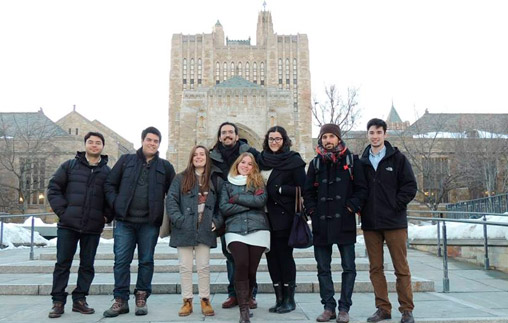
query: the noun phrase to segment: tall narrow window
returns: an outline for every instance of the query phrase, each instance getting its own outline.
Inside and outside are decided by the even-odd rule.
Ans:
[[[44,205],[45,201],[45,192],[46,188],[45,177],[45,159],[39,158],[19,158],[20,168],[20,185],[21,193],[19,198],[19,202],[22,203],[26,201],[28,205]]]
[[[281,89],[283,85],[282,84],[282,78],[283,74],[282,69],[282,60],[283,59],[279,58],[278,63],[278,87]]]
[[[290,59],[286,58],[285,65],[285,71],[286,85],[286,89],[290,90],[290,71],[289,60]]]
[[[216,68],[215,75],[216,84],[219,84],[220,82],[220,64],[217,60],[216,64]]]
[[[238,70],[237,75],[241,77],[242,75],[242,63],[240,62],[238,63],[237,72]]]
[[[264,86],[265,82],[265,77],[264,62],[261,62],[260,65],[260,85],[263,86]]]
[[[195,78],[194,69],[194,60],[195,59],[191,58],[190,63],[190,89],[194,89],[194,76]]]
[[[231,66],[230,75],[231,77],[235,76],[235,66],[234,62],[231,62]]]
[[[246,80],[250,81],[250,69],[249,62],[246,62],[245,67],[245,76]]]
[[[227,80],[227,68],[228,66],[226,62],[224,62],[223,65],[223,81]]]
[[[186,89],[187,79],[187,61],[185,57],[183,60],[183,80],[182,78],[183,89]]]
[[[199,57],[198,62],[198,85],[199,87],[202,83],[202,61]]]
[[[257,64],[255,61],[253,64],[253,83],[256,83],[257,85]]]
[[[295,57],[293,60],[293,84],[297,84],[297,61]]]

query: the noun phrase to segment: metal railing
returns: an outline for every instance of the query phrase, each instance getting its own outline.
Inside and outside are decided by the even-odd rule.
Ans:
[[[459,202],[453,204],[449,204],[445,207],[447,211],[455,211],[458,213],[449,217],[460,218],[467,218],[467,212],[482,212],[501,213],[508,212],[508,193],[504,193],[488,197],[477,199]]]
[[[3,244],[4,230],[4,219],[11,218],[24,218],[31,217],[31,233],[30,250],[30,254],[29,258],[30,260],[34,260],[35,259],[34,254],[34,235],[35,229],[34,231],[35,223],[35,217],[47,216],[54,215],[54,213],[50,212],[46,213],[23,214],[10,215],[12,214],[0,214],[0,246],[4,245]]]
[[[489,271],[490,267],[488,244],[488,234],[487,227],[490,225],[508,227],[508,223],[504,222],[487,221],[487,216],[491,216],[508,217],[508,215],[499,213],[473,212],[451,211],[424,211],[408,210],[409,215],[412,213],[438,215],[438,217],[433,216],[429,217],[408,216],[408,220],[433,221],[437,222],[437,240],[438,256],[443,258],[443,292],[445,293],[450,291],[450,287],[448,273],[448,242],[446,226],[446,222],[466,223],[473,224],[479,224],[483,225],[484,255],[484,269]],[[457,214],[458,213],[465,216],[469,216],[469,219],[446,218]],[[444,253],[442,252],[441,245],[441,240],[443,240],[443,245]]]

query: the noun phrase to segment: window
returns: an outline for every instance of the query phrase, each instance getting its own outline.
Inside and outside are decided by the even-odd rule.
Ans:
[[[279,87],[281,90],[282,86],[282,73],[283,75],[282,68],[282,60],[283,59],[279,58],[278,63],[278,81]]]
[[[264,68],[264,62],[261,62],[260,65],[260,85],[264,86],[265,73]]]
[[[46,167],[44,158],[20,158],[19,162],[20,164],[20,187],[22,194],[19,198],[19,202],[22,203],[26,200],[28,205],[44,205],[45,201],[45,192],[46,188],[45,177],[45,171]]]
[[[183,89],[186,89],[187,77],[187,61],[185,57],[183,60],[183,67],[182,65],[183,70],[183,74],[182,79]]]
[[[79,134],[78,129],[79,128],[75,128],[75,135],[78,135]]]
[[[71,134],[72,134],[72,128],[68,128],[68,133]]]
[[[237,71],[238,76],[242,76],[242,64],[240,61],[238,64],[237,70],[238,72]]]
[[[253,82],[256,83],[257,83],[257,64],[255,61],[253,64]]]
[[[250,67],[248,61],[245,66],[245,76],[246,80],[248,80],[249,82],[250,78]]]
[[[215,75],[216,84],[219,84],[220,82],[220,64],[217,60],[216,64],[216,68]]]
[[[225,61],[223,64],[223,81],[227,80],[227,64]]]
[[[235,66],[234,62],[231,62],[231,66],[230,75],[232,78],[235,74]]]
[[[194,61],[193,57],[190,61],[190,88],[193,89],[194,87]]]
[[[198,85],[201,85],[202,81],[201,83],[202,77],[202,62],[200,58],[198,60]]]

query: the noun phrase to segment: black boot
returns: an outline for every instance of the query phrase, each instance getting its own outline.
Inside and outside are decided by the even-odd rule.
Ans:
[[[251,295],[250,293],[249,282],[248,280],[244,281],[236,281],[235,284],[236,295],[240,311],[240,318],[239,323],[250,323],[250,317],[249,302]]]
[[[295,310],[296,306],[294,298],[295,290],[296,286],[294,281],[284,284],[282,289],[283,293],[283,301],[280,307],[278,308],[277,313],[287,313],[291,311]]]
[[[276,298],[276,304],[272,307],[269,308],[269,312],[273,313],[277,312],[281,305],[282,305],[283,299],[283,294],[282,287],[281,283],[275,283],[277,284],[273,284],[273,286]]]

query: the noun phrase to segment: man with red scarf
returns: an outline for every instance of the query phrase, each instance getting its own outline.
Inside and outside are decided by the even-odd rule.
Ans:
[[[324,306],[324,312],[316,318],[317,322],[325,322],[336,318],[338,322],[349,322],[349,310],[352,304],[352,296],[356,273],[355,261],[356,225],[356,219],[355,214],[361,210],[367,196],[367,185],[358,156],[352,154],[347,148],[345,142],[341,140],[340,128],[334,124],[326,124],[321,127],[316,150],[317,155],[309,165],[304,191],[304,201],[305,207],[312,220],[312,230],[314,237],[314,254],[317,262],[321,301]],[[335,243],[338,247],[341,257],[342,272],[341,293],[338,308],[338,316],[336,312],[337,303],[334,297],[334,287],[331,272],[331,262],[332,248]]]

